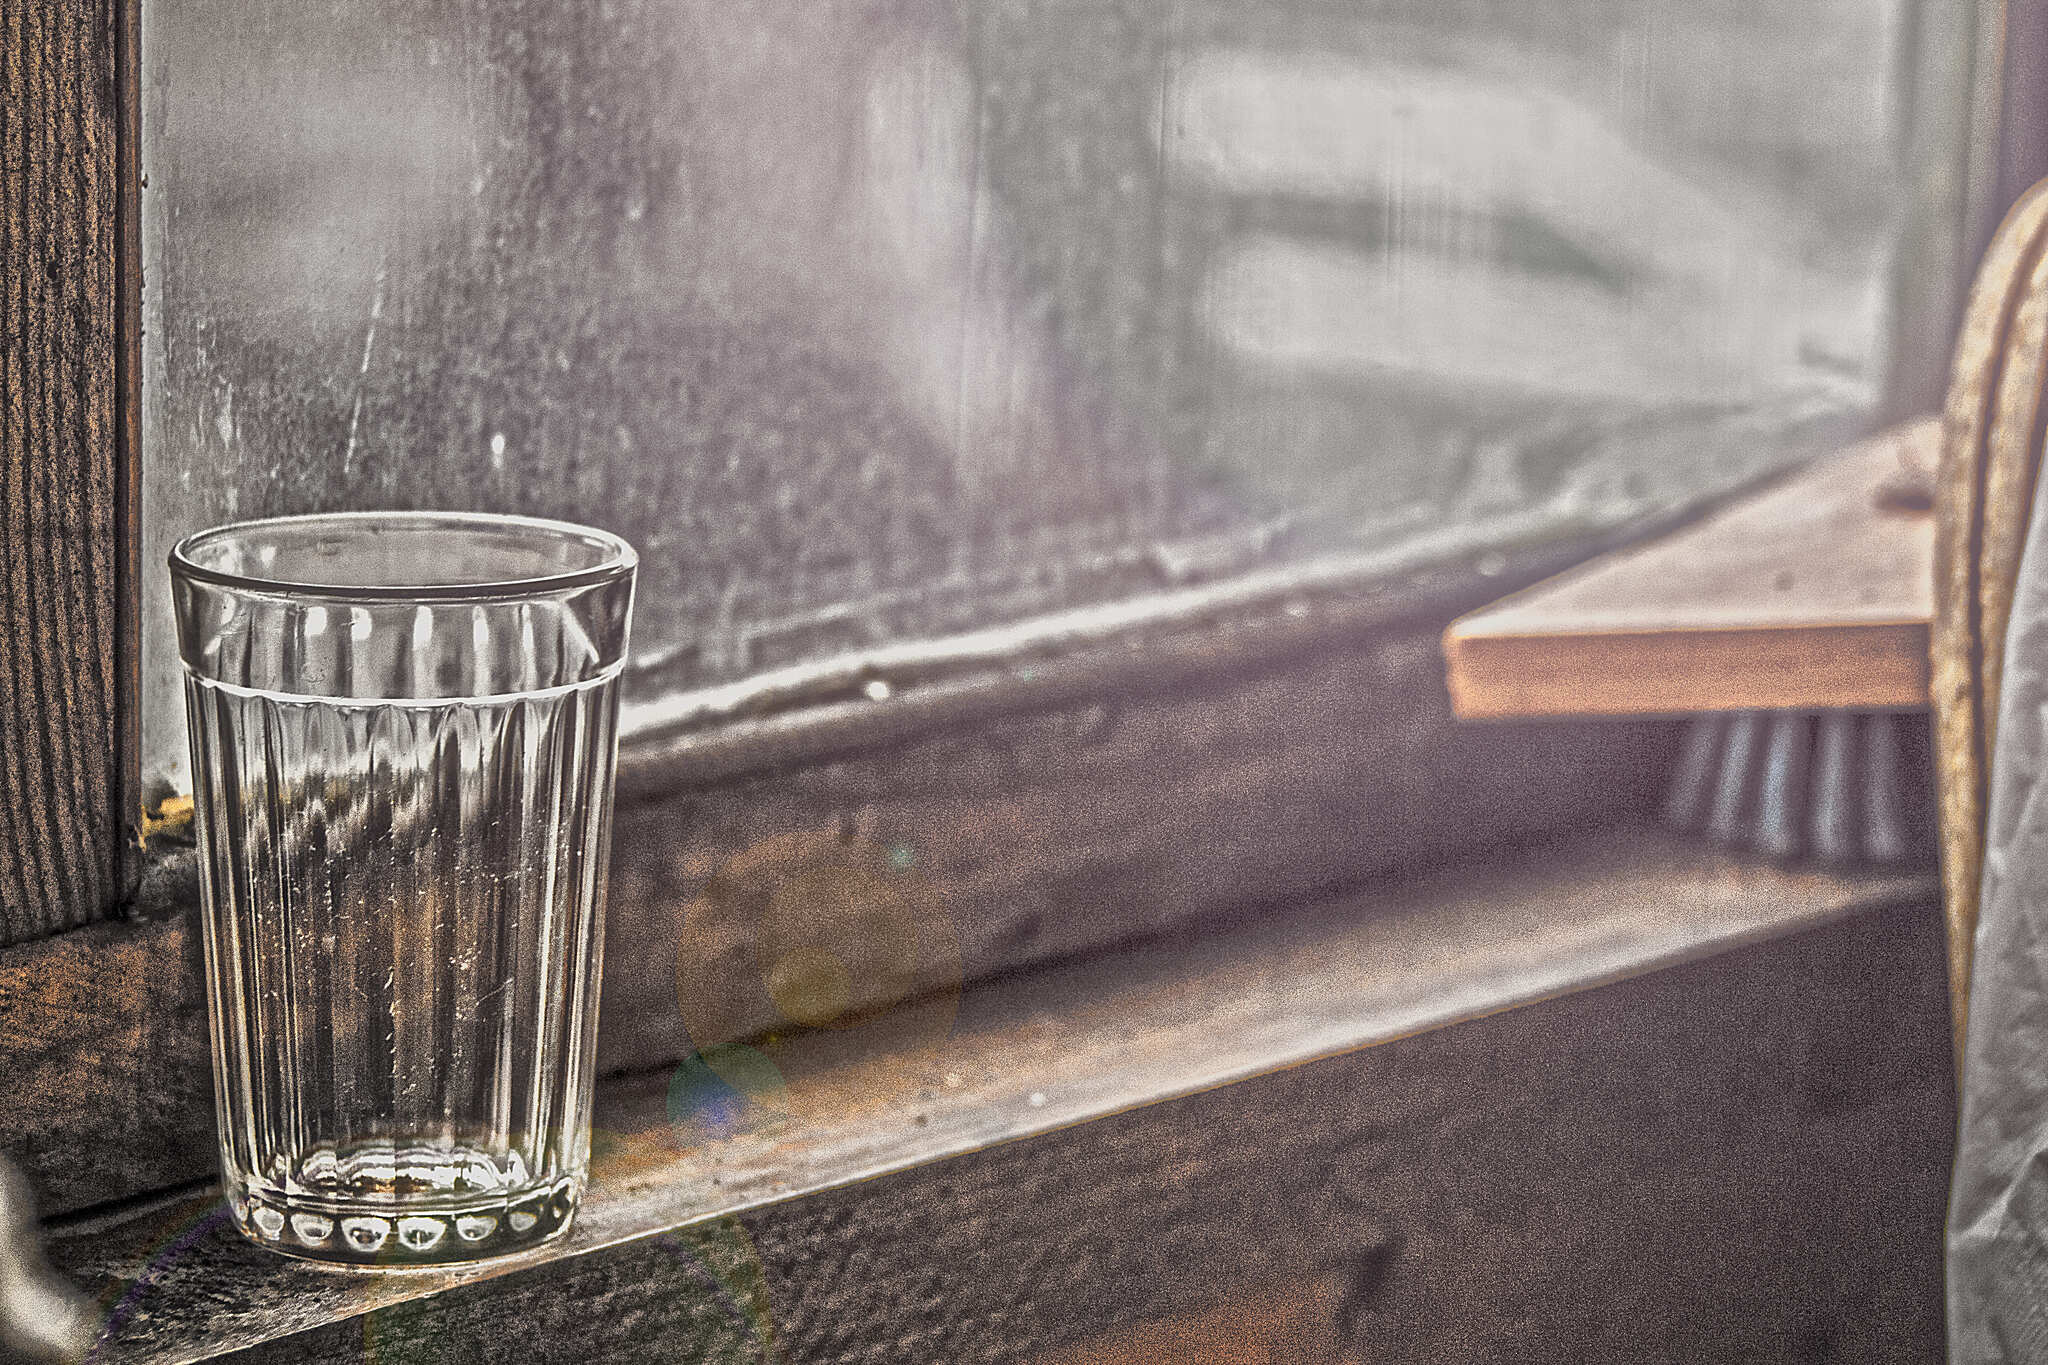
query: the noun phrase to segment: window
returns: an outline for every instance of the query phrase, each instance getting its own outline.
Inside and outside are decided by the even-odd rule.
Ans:
[[[12,798],[68,791],[106,853],[127,811],[90,787],[141,750],[157,794],[182,780],[160,562],[173,536],[221,518],[326,507],[434,503],[556,513],[612,525],[640,543],[647,568],[607,985],[607,1064],[654,1068],[690,1045],[672,1009],[683,910],[720,870],[837,849],[851,880],[908,861],[946,902],[968,976],[1088,950],[1205,915],[1297,901],[1382,869],[1638,804],[1645,731],[1455,730],[1445,716],[1434,636],[1444,614],[1626,529],[1932,399],[1987,189],[1974,9],[1913,0],[1822,0],[1782,10],[1661,0],[1416,4],[870,0],[346,1],[269,10],[227,0],[147,0],[142,100],[148,338],[141,382],[145,548],[129,581],[94,577],[129,527],[105,488],[85,529],[60,520],[69,495],[0,478],[14,553],[0,614],[35,650],[0,656],[0,873],[43,877],[94,914],[118,899],[70,873]],[[0,1075],[32,1077],[0,1136],[59,1213],[171,1186],[212,1170],[203,1032],[176,854],[151,861],[138,917],[67,935],[9,916],[0,1001],[37,1028],[0,1034]],[[99,106],[100,18],[24,18],[79,33],[72,76],[33,91],[49,147],[72,117],[109,134],[72,143],[106,189],[78,238],[48,231],[52,288],[120,259],[116,112]],[[118,626],[41,611],[40,578],[145,616],[141,725],[97,645]],[[1308,1131],[1332,1074],[1307,1069],[1268,1123]],[[745,924],[703,917],[704,952],[746,965]],[[116,403],[136,391],[113,360],[105,373],[47,386]],[[60,411],[64,448],[95,478],[116,461]],[[1157,1117],[1132,1145],[1141,1179],[1179,1120]],[[1805,993],[1740,987],[1782,1021]],[[1044,1214],[986,1166],[1004,1206]],[[90,310],[45,309],[52,336]]]
[[[348,2],[255,18],[235,0],[158,0],[146,8],[145,746],[149,773],[175,782],[184,760],[160,561],[176,534],[231,517],[356,506],[451,505],[573,516],[622,530],[644,553],[635,698],[641,702],[786,665],[1359,549],[1411,547],[1417,558],[1613,525],[1725,489],[1937,390],[1969,207],[1951,168],[1967,139],[1970,23],[1953,5],[1835,0],[1783,9],[1588,0],[1560,6],[1109,5],[1069,0],[954,6],[927,0],[609,5]]]

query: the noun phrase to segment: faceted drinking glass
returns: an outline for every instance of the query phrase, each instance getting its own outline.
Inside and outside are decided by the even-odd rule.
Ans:
[[[262,1246],[326,1262],[383,1266],[447,1263],[521,1250],[566,1231],[586,1180],[593,1055],[616,744],[617,681],[627,649],[636,555],[619,537],[566,523],[470,514],[356,512],[227,525],[184,539],[170,557],[193,764],[218,1124],[228,1201],[241,1232]]]

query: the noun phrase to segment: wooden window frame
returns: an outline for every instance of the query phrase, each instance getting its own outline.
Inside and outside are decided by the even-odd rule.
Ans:
[[[0,378],[0,529],[6,549],[0,577],[0,943],[21,942],[97,919],[132,895],[140,865],[132,822],[139,808],[137,549],[140,334],[139,12],[123,0],[72,0],[61,5],[11,4],[4,10],[7,185],[0,206],[0,260],[7,274],[8,342]]]

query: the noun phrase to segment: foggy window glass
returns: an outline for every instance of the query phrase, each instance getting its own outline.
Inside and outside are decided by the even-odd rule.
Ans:
[[[634,540],[644,563],[631,694],[643,698],[803,659],[1157,589],[1193,563],[1209,572],[1428,537],[1485,542],[1605,523],[1731,485],[1866,425],[1882,403],[1900,341],[1895,297],[1933,153],[1959,162],[1964,9],[1910,0],[1456,0],[974,0],[326,0],[318,5],[156,0],[145,9],[145,683],[149,772],[184,768],[162,557],[176,535],[224,519],[324,509],[426,506],[525,512],[596,522]]]

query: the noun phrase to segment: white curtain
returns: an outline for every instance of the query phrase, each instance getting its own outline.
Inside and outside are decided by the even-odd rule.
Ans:
[[[1972,986],[1948,1238],[1950,1353],[1956,1363],[2048,1361],[2048,512],[2048,482],[2043,482],[2031,525],[2011,619],[1993,762],[1981,909]]]

